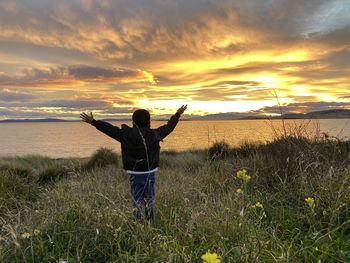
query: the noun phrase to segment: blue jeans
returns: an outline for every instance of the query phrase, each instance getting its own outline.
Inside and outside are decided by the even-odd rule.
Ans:
[[[134,214],[135,219],[140,220],[142,219],[142,214],[143,206],[145,209],[145,216],[146,220],[150,220],[153,221],[154,217],[154,199],[155,191],[154,187],[155,181],[155,172],[147,174],[130,174],[130,179],[131,191],[133,200]]]

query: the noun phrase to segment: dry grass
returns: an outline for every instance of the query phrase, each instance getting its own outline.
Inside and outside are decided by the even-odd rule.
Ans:
[[[86,169],[86,164],[92,160],[54,160],[38,156],[0,159],[0,262],[57,262],[60,258],[72,262],[200,262],[200,256],[209,250],[218,252],[224,262],[319,262],[345,262],[350,260],[350,143],[334,140],[313,140],[296,137],[284,137],[268,144],[254,145],[243,145],[239,148],[225,150],[225,155],[220,158],[208,158],[208,151],[177,152],[165,152],[161,154],[161,167],[157,174],[156,195],[156,222],[152,225],[133,221],[128,177],[121,168],[121,164],[101,163],[93,169]],[[252,179],[247,183],[235,177],[237,171],[245,168]],[[316,207],[313,211],[305,201],[306,196],[315,198]],[[264,208],[252,208],[258,201]],[[40,180],[46,172],[48,180]],[[244,193],[235,192],[239,187]],[[95,159],[105,160],[95,155]],[[109,151],[108,156],[115,156]],[[27,232],[29,237],[22,237]]]

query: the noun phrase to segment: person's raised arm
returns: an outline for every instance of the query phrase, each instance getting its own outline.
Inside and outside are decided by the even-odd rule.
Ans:
[[[80,114],[80,119],[81,117],[82,121],[86,122],[94,126],[100,131],[113,138],[119,141],[121,141],[122,137],[122,132],[120,128],[109,123],[104,121],[99,120],[95,120],[91,111],[89,115],[84,112]]]
[[[163,125],[156,129],[161,139],[163,139],[173,131],[177,124],[181,116],[187,108],[187,105],[182,105],[172,117],[168,120],[167,124]]]

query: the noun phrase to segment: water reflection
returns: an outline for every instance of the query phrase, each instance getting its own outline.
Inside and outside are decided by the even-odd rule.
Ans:
[[[267,120],[241,120],[219,121],[180,121],[174,132],[166,138],[162,144],[162,150],[181,150],[205,148],[217,141],[225,141],[231,145],[236,146],[246,141],[251,142],[264,142],[272,139],[278,134],[291,131],[300,133],[310,136],[319,135],[324,132],[336,137],[343,139],[350,138],[350,121],[347,119],[332,119],[328,120],[285,120],[284,126],[281,120],[266,121]],[[68,123],[0,123],[0,155],[13,155],[36,154],[48,155],[52,157],[63,157],[76,156],[85,157],[91,155],[98,147],[109,147],[114,149],[115,151],[120,152],[120,148],[119,143],[110,138],[98,131],[93,127],[81,122],[72,122]],[[165,122],[153,121],[152,126],[157,128]],[[113,125],[120,125],[122,122],[114,122]]]

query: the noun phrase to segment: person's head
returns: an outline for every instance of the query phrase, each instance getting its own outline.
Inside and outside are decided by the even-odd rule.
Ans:
[[[137,126],[142,127],[150,127],[150,114],[147,110],[143,109],[138,109],[133,113],[132,120]]]

